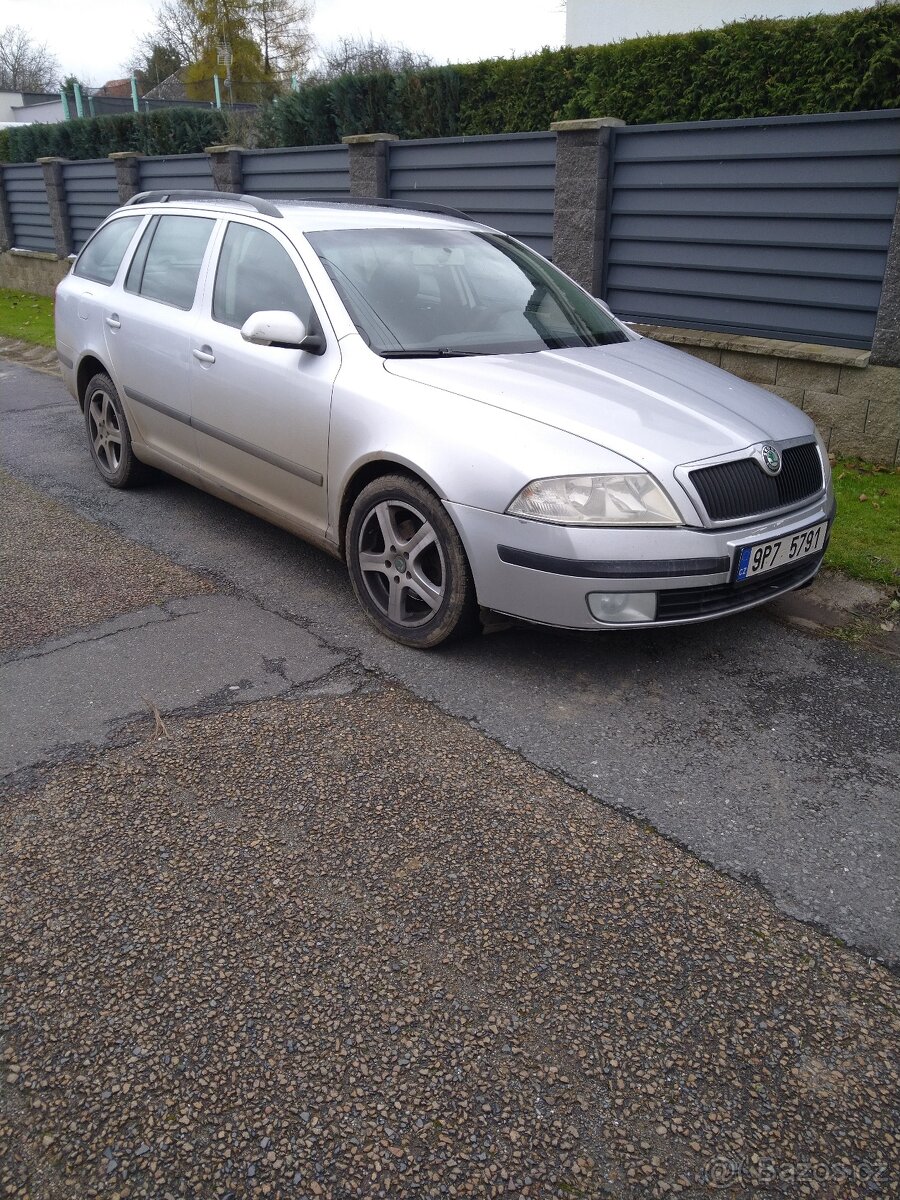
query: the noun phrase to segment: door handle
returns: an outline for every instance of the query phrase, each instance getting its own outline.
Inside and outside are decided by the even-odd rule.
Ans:
[[[210,364],[215,363],[216,359],[209,346],[206,346],[200,349],[195,349],[192,351],[194,358],[203,363]]]
[[[117,314],[112,314],[105,318],[108,326],[113,329],[121,329],[121,322],[119,319]]]

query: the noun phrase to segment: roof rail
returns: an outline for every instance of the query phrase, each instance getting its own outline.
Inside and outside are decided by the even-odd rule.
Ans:
[[[425,201],[418,201],[358,196],[303,195],[289,198],[312,204],[339,204],[363,207],[382,207],[433,213],[467,221],[475,221],[475,219],[462,211],[454,208]]]
[[[238,194],[209,190],[179,189],[140,192],[125,202],[125,206],[169,202],[177,203],[184,200],[212,200],[222,203],[239,203],[249,205],[261,214],[280,218],[284,215],[272,202],[250,195]]]

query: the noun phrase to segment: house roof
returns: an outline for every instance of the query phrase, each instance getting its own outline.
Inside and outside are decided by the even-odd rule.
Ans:
[[[130,78],[110,80],[105,83],[98,89],[93,94],[97,96],[131,97],[131,82]]]
[[[187,98],[187,93],[181,71],[177,71],[165,78],[158,84],[144,94],[143,99],[183,100]]]

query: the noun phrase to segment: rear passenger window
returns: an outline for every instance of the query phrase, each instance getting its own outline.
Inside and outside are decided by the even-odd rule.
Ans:
[[[163,215],[147,230],[135,256],[126,281],[126,289],[187,311],[192,307],[204,254],[215,222],[209,218],[169,215]]]
[[[79,257],[74,269],[73,274],[107,285],[112,285],[125,253],[136,230],[142,220],[142,216],[119,218],[104,226],[90,239]]]
[[[237,222],[230,222],[224,238],[217,271],[213,297],[212,314],[216,321],[239,328],[254,312],[270,310],[289,311],[295,313],[309,329],[312,322],[312,304],[296,268],[285,250],[273,236],[257,228]]]

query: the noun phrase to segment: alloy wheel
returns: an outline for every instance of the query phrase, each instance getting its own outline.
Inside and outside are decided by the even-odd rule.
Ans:
[[[95,455],[102,468],[111,473],[118,472],[122,457],[123,440],[117,412],[111,399],[105,391],[98,390],[91,394],[89,405],[89,430]]]
[[[357,544],[357,558],[364,585],[373,603],[382,614],[397,625],[413,628],[426,624],[440,608],[445,596],[447,573],[440,541],[432,525],[420,511],[403,500],[384,500],[372,507],[361,524]]]

